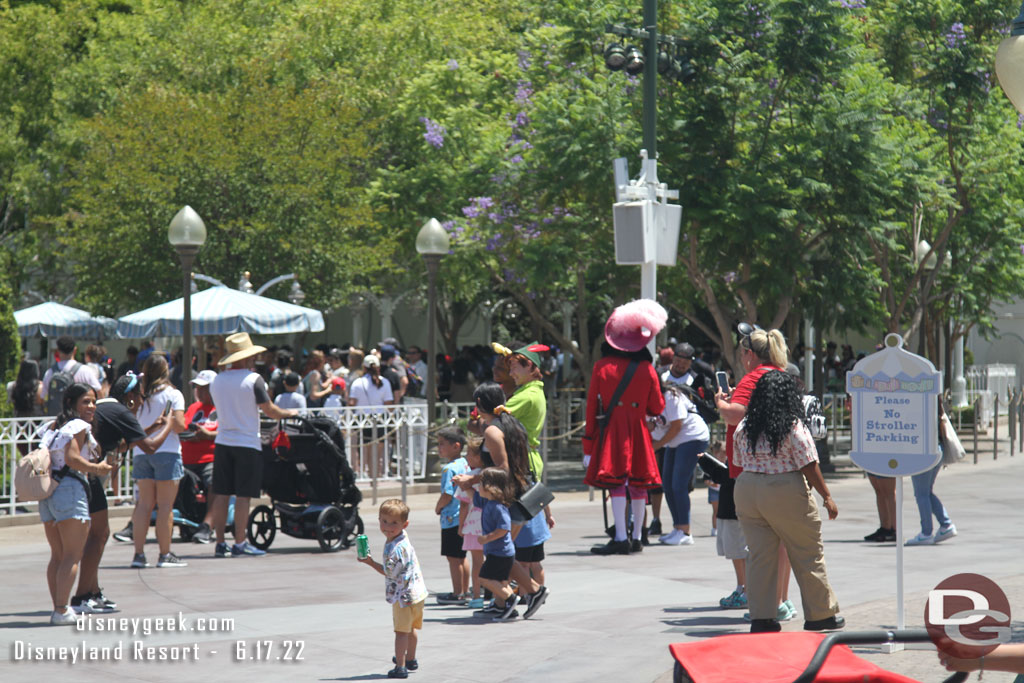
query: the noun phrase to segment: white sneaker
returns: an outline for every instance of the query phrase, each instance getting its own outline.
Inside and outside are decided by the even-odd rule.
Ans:
[[[682,536],[676,545],[694,545],[695,542],[693,536],[682,531]]]
[[[926,535],[920,533],[905,542],[905,546],[933,545],[936,541],[935,537]]]
[[[51,614],[50,623],[52,625],[70,625],[75,624],[77,620],[77,616],[74,611],[74,610],[68,607],[66,612],[60,613],[62,612],[55,611]]]
[[[942,527],[939,529],[934,538],[934,543],[940,543],[957,535],[957,531],[954,524],[950,523],[948,526]]]
[[[676,529],[672,529],[671,531],[659,537],[659,542],[668,545],[677,545],[682,536],[686,534],[680,530]]]

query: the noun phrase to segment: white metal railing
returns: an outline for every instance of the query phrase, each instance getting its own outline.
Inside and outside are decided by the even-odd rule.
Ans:
[[[335,421],[344,435],[347,455],[360,483],[374,483],[378,481],[412,481],[425,478],[428,441],[426,417],[426,402],[388,407],[382,414],[366,413],[359,407],[318,408],[307,411],[307,415],[327,417]],[[38,436],[53,417],[0,419],[0,509],[12,515],[20,511],[36,511],[39,503],[17,501],[13,474],[15,465],[22,455],[38,445]],[[133,485],[131,477],[131,455],[127,454],[118,474],[110,480],[107,491],[109,503],[115,504],[133,499]],[[271,430],[262,435],[268,444],[273,435]]]
[[[995,397],[999,397],[999,413],[1003,415],[1007,414],[1009,403],[1010,392],[1018,388],[1017,366],[1010,364],[987,364],[970,366],[965,370],[965,378],[967,382],[968,399],[972,404],[979,396],[983,397],[984,408],[983,415],[983,425],[992,419],[992,409]]]

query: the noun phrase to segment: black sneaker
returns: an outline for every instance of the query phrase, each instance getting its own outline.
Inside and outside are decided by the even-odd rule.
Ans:
[[[630,543],[630,553],[638,553],[643,551],[643,547],[644,543],[640,540],[636,539],[632,539]]]
[[[660,519],[655,518],[651,523],[648,529],[648,533],[655,536],[662,535],[662,527]]]
[[[591,553],[599,555],[615,555],[613,554],[628,555],[632,546],[628,540],[618,541],[613,540],[604,545],[592,546]]]
[[[116,609],[117,603],[106,597],[102,592],[102,588],[91,594],[91,597],[95,603],[102,605],[111,610]]]
[[[131,543],[133,540],[133,532],[132,523],[130,520],[127,525],[120,531],[113,534],[113,538],[117,541]]]
[[[541,586],[537,592],[525,596],[526,602],[526,609],[523,615],[524,620],[532,617],[536,612],[545,602],[549,593],[545,586]]]
[[[400,679],[404,679],[408,678],[408,669],[404,666],[396,666],[392,670],[387,671],[387,677],[390,678]]]
[[[809,631],[834,631],[843,629],[845,625],[845,620],[842,616],[834,615],[825,619],[809,621],[805,621],[804,626],[804,630]]]
[[[878,542],[886,543],[889,542],[894,542],[896,539],[896,534],[894,529],[883,529],[883,534],[878,540]]]
[[[499,615],[503,612],[503,609],[498,607],[495,602],[492,602],[480,610],[475,611],[473,614],[477,617],[491,617]]]
[[[198,528],[192,537],[193,542],[205,544],[212,542],[213,538],[213,533],[211,528],[204,521]]]
[[[498,622],[503,622],[512,620],[518,618],[519,614],[515,607],[515,601],[511,599],[506,601],[506,605],[499,615],[493,617],[491,621]]]

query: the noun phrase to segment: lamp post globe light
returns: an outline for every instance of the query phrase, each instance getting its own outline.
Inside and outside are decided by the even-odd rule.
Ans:
[[[186,407],[192,403],[191,368],[192,351],[191,316],[191,279],[190,272],[196,255],[205,242],[207,234],[205,225],[202,219],[190,206],[186,205],[172,219],[168,228],[168,240],[178,253],[182,265],[183,277],[183,300],[184,310],[183,323],[182,384]]]
[[[997,51],[995,62],[996,74],[1001,87],[1014,106],[1019,112],[1024,113],[1024,4],[1022,4],[1020,12],[1011,25],[1010,35],[1002,41]]]
[[[448,233],[435,218],[430,218],[419,230],[416,240],[416,250],[425,260],[428,272],[428,381],[426,390],[427,404],[427,419],[428,427],[434,418],[437,386],[436,379],[436,280],[440,259],[449,252],[450,239]]]

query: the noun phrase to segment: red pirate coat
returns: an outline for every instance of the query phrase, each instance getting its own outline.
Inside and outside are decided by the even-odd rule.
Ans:
[[[584,481],[589,485],[602,488],[613,488],[623,484],[648,488],[660,487],[661,483],[649,432],[644,421],[647,415],[660,415],[664,409],[664,400],[657,375],[650,362],[642,361],[614,410],[602,438],[598,417],[601,412],[610,410],[609,402],[625,373],[630,359],[616,356],[601,358],[594,366],[588,393],[586,424],[586,432],[583,438],[583,451],[591,458]]]

